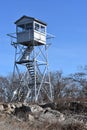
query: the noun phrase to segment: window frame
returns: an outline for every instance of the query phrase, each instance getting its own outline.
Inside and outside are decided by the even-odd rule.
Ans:
[[[44,26],[44,25],[39,23],[35,21],[34,24],[34,30],[40,33],[45,34],[46,34],[46,26]],[[38,25],[38,29],[36,29],[36,25]],[[45,30],[42,29],[43,27],[44,29]]]
[[[21,33],[26,32],[32,29],[33,29],[33,23],[28,23],[25,24],[17,25],[17,33]],[[29,24],[30,24],[32,25],[30,26]]]

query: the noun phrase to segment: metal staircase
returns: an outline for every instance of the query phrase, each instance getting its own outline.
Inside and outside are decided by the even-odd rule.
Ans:
[[[34,68],[33,61],[29,61],[26,65],[27,68],[30,76],[31,78],[31,79],[30,83],[34,84],[35,80],[35,73]]]
[[[33,85],[35,84],[36,81],[36,84],[40,84],[40,82],[38,72],[35,72],[34,64],[33,61],[29,61],[26,65],[27,68],[30,76],[31,78],[30,84]]]
[[[33,46],[29,46],[22,52],[21,56],[22,57],[18,59],[20,60],[15,63],[21,64],[25,64],[25,66],[26,66],[29,73],[30,79],[29,83],[30,81],[29,85],[30,83],[31,86],[35,84],[35,81],[37,84],[41,84],[40,83],[39,77],[40,77],[38,73],[39,73],[37,69],[37,72],[35,71],[34,60],[30,60],[33,58],[30,59],[32,51],[33,51],[34,47]]]
[[[21,63],[25,63],[29,61],[29,57],[33,49],[33,46],[28,46],[24,51],[23,53],[22,51],[22,55],[19,61]]]

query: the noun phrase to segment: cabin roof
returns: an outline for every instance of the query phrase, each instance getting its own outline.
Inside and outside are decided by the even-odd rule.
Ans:
[[[47,23],[44,22],[38,19],[24,15],[25,16],[23,16],[17,20],[15,21],[15,25],[16,24],[20,21],[25,18],[30,19],[31,19],[44,25],[47,26]]]

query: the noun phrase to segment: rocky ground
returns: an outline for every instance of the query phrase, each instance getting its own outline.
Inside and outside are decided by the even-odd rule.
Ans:
[[[72,103],[60,103],[62,104],[54,103],[37,104],[19,103],[0,103],[0,130],[87,130],[87,103],[81,104],[83,103],[74,102],[70,102]]]

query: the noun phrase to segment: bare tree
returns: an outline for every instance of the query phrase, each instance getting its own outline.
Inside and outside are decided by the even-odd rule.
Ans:
[[[64,85],[65,86],[63,81],[64,79],[62,75],[62,72],[60,71],[55,72],[51,73],[51,82],[53,86],[54,96],[54,101],[58,99],[58,98],[62,98],[62,90],[64,89]]]
[[[8,98],[9,88],[9,83],[6,77],[4,77],[0,76],[0,96],[1,100],[6,102],[7,100],[8,102]]]

